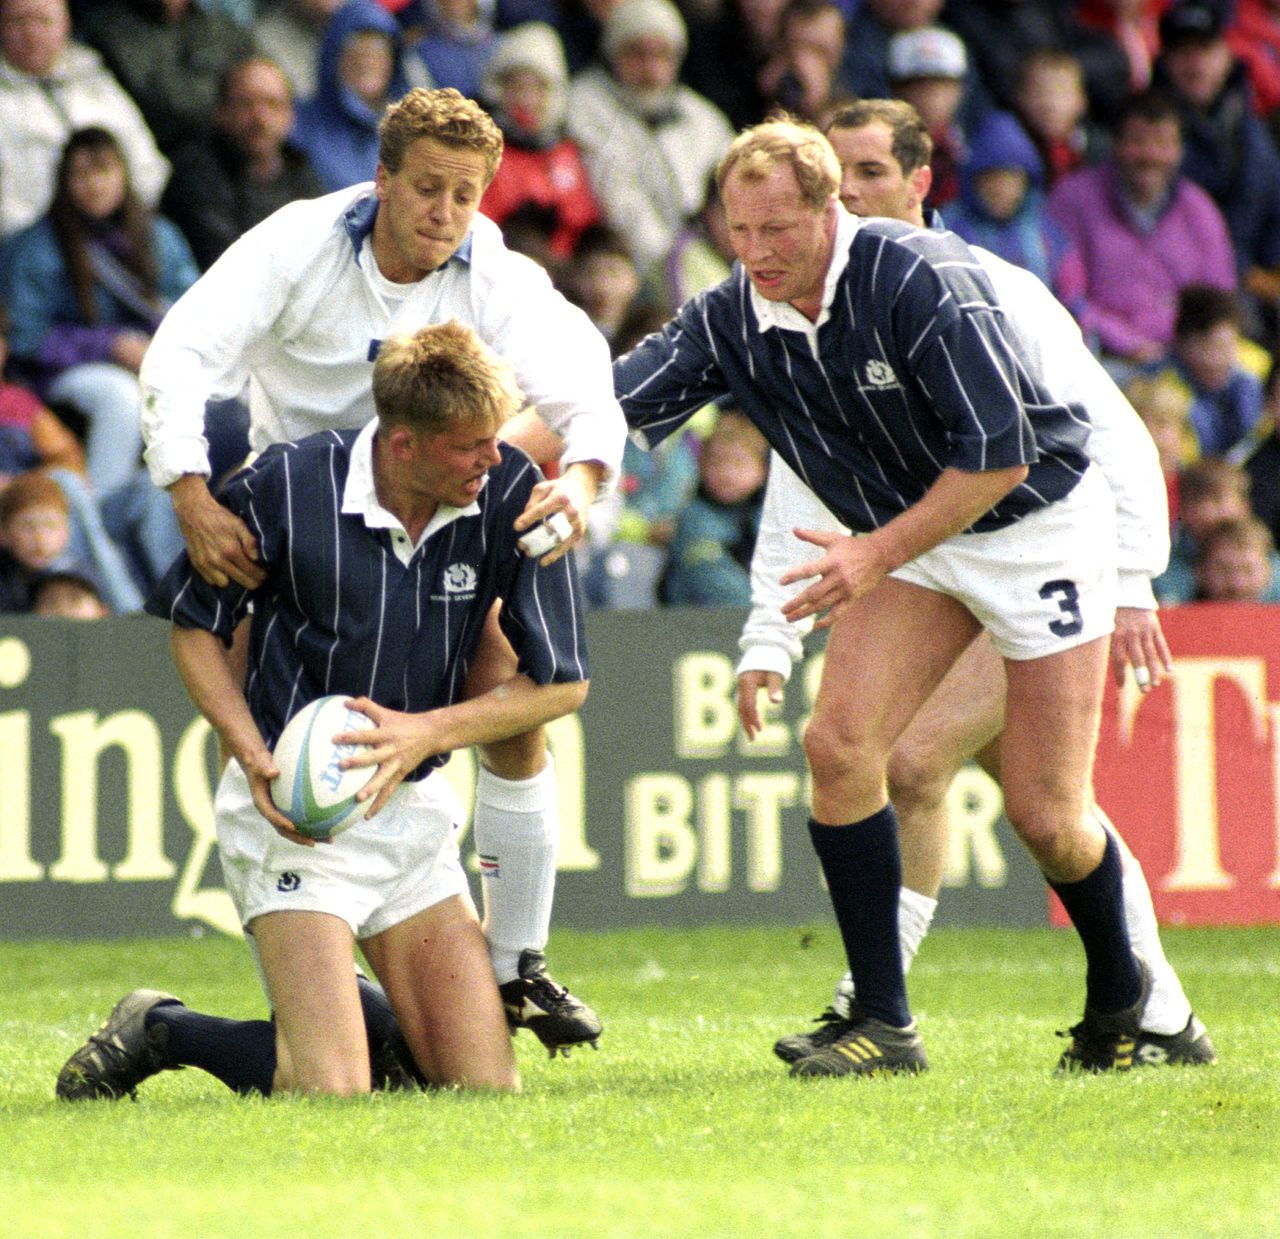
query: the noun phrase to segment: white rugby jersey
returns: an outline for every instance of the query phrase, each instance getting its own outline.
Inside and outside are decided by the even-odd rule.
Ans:
[[[171,308],[156,333],[142,365],[144,454],[154,483],[166,487],[185,473],[209,474],[207,447],[203,433],[206,400],[237,398],[248,382],[253,450],[327,429],[360,428],[374,419],[370,372],[382,338],[453,319],[468,325],[512,367],[525,397],[568,444],[562,462],[600,461],[610,486],[618,475],[626,429],[611,386],[608,345],[586,316],[555,290],[545,272],[532,261],[505,248],[496,225],[478,214],[461,248],[440,268],[413,285],[391,285],[379,275],[367,243],[379,205],[371,184],[287,205],[237,240]]]

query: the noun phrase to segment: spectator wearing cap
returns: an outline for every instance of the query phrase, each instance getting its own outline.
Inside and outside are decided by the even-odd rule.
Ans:
[[[1157,81],[1172,95],[1181,117],[1184,145],[1183,173],[1206,191],[1222,210],[1235,251],[1242,285],[1254,299],[1246,320],[1256,331],[1264,319],[1274,336],[1280,292],[1280,158],[1264,125],[1253,112],[1248,75],[1227,44],[1220,9],[1204,0],[1183,0],[1165,13],[1160,23],[1163,47],[1157,66]]]
[[[923,121],[933,142],[932,166],[933,178],[925,209],[938,209],[955,200],[960,192],[960,166],[968,157],[968,147],[958,114],[963,97],[968,60],[964,45],[958,36],[941,27],[933,26],[894,34],[888,44],[888,71],[893,95],[912,105]]]
[[[1134,368],[1163,360],[1172,342],[1179,291],[1193,282],[1232,289],[1236,282],[1235,259],[1223,217],[1209,195],[1178,171],[1182,157],[1181,127],[1173,103],[1150,91],[1127,102],[1116,124],[1112,155],[1101,164],[1068,174],[1049,192],[1048,211],[1078,247],[1085,274],[1085,305],[1079,317],[1083,328],[1099,344],[1104,360],[1123,383]]]
[[[701,206],[708,177],[734,136],[726,118],[713,104],[676,80],[686,47],[686,27],[677,9],[667,0],[625,0],[606,20],[601,43],[608,67],[586,68],[571,79],[568,96],[568,133],[581,147],[589,178],[609,224],[628,240],[638,267],[646,277],[663,262],[678,233]]]
[[[566,64],[560,39],[554,28],[544,23],[527,22],[501,35],[485,76],[484,97],[505,137],[502,161],[481,202],[481,211],[501,226],[518,210],[530,203],[554,213],[549,245],[552,259],[568,260],[582,231],[601,221],[600,207],[591,188],[579,148],[565,131]]]
[[[946,209],[945,225],[965,239],[1036,275],[1068,309],[1080,310],[1083,304],[1084,276],[1078,253],[1061,228],[1046,216],[1043,162],[1029,137],[1012,113],[993,110],[974,135],[966,162],[961,171],[961,197]]]
[[[944,0],[861,0],[856,12],[847,25],[845,54],[840,73],[841,84],[847,93],[860,98],[883,98],[893,94],[889,64],[889,43],[894,36],[946,24],[939,20]],[[977,74],[971,67],[966,73],[961,112],[962,122],[969,125],[978,121],[991,104],[990,97]]]

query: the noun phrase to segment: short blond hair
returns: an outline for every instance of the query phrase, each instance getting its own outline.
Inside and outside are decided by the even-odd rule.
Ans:
[[[388,106],[379,127],[379,161],[392,175],[400,170],[410,146],[419,139],[427,138],[447,146],[476,151],[484,157],[486,171],[486,185],[493,180],[503,153],[503,139],[500,129],[485,110],[453,88],[428,89],[419,87],[411,90],[395,103]]]
[[[792,168],[804,203],[815,211],[822,211],[838,192],[841,180],[841,170],[838,158],[826,136],[814,126],[788,116],[783,116],[760,123],[745,130],[734,140],[717,168],[716,183],[722,195],[728,178],[735,173],[748,180],[763,180],[778,166],[784,163]]]
[[[471,329],[455,321],[422,327],[414,333],[390,337],[383,342],[374,365],[372,383],[374,400],[380,425],[402,425],[429,435],[441,433],[463,426],[482,426],[494,432],[522,406],[523,399],[510,366],[496,355]]]

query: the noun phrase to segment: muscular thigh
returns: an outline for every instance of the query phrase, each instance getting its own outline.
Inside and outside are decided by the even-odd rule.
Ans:
[[[977,632],[977,622],[962,604],[945,594],[887,577],[874,591],[850,603],[831,630],[813,724],[887,752]]]
[[[962,653],[911,720],[895,746],[895,754],[907,755],[914,765],[923,764],[953,773],[977,755],[1004,727],[1006,685],[1004,662],[984,631],[978,635]]]

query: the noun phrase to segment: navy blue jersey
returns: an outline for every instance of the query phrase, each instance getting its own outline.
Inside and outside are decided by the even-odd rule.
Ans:
[[[462,514],[429,535],[405,566],[392,548],[392,530],[369,527],[361,514],[341,512],[355,431],[325,431],[295,443],[274,445],[228,483],[220,498],[255,533],[267,579],[257,590],[210,586],[182,555],[147,602],[147,610],[180,626],[202,628],[226,640],[254,604],[246,698],[266,744],[273,748],[286,721],[303,705],[326,694],[363,695],[392,710],[422,712],[456,703],[487,614],[494,600],[502,598],[501,625],[518,655],[520,670],[539,684],[587,679],[586,651],[572,554],[545,569],[519,553],[512,525],[541,475],[525,454],[507,445],[476,501],[479,514]],[[420,778],[447,759],[442,755],[427,759],[410,777]]]
[[[893,220],[875,219],[858,224],[826,320],[816,329],[816,355],[808,333],[771,327],[761,331],[745,270],[738,264],[725,282],[691,300],[667,326],[614,364],[615,387],[630,426],[652,447],[707,402],[726,402],[746,413],[797,474],[848,527],[864,532],[883,525],[920,499],[946,467],[975,472],[1028,464],[1029,477],[970,527],[977,532],[1002,527],[1070,492],[1087,467],[1088,415],[1082,406],[1056,399],[1023,362],[1017,333],[1007,330],[988,276],[956,235],[917,229]]]

